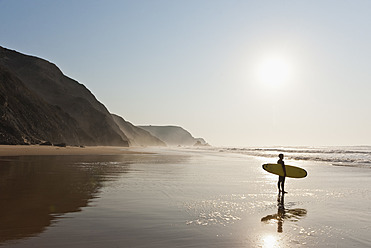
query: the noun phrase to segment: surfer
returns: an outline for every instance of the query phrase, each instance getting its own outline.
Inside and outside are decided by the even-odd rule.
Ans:
[[[283,154],[279,154],[279,161],[278,159],[277,164],[281,164],[283,169],[284,175],[285,176],[279,176],[278,185],[279,192],[286,193],[288,192],[284,191],[284,186],[285,182],[286,172],[285,164],[283,160],[284,156]]]

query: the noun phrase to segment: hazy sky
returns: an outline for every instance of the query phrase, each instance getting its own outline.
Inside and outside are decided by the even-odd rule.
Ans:
[[[179,125],[190,131],[195,136],[204,138],[213,145],[234,145],[238,146],[271,145],[371,145],[371,1],[342,1],[338,0],[296,1],[171,0],[167,1],[153,0],[112,1],[74,0],[53,1],[47,0],[0,0],[0,46],[44,58],[54,63],[68,76],[85,85],[113,113],[118,114],[134,124]]]

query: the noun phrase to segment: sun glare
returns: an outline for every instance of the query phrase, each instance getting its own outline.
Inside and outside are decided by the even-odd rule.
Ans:
[[[289,80],[291,76],[291,67],[287,60],[282,57],[271,57],[263,60],[262,61],[258,66],[257,71],[257,76],[259,81],[265,85],[269,87],[279,87],[281,86]]]
[[[266,248],[273,248],[278,246],[277,239],[275,236],[271,235],[266,235],[268,236],[263,237],[263,247]]]

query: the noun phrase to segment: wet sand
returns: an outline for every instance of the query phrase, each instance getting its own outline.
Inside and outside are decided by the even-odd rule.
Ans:
[[[24,156],[0,158],[0,219],[0,246],[7,247],[198,247],[371,247],[371,213],[370,208],[371,192],[370,169],[332,166],[324,163],[303,162],[286,160],[286,163],[303,167],[309,172],[306,179],[286,179],[286,189],[289,193],[283,197],[278,195],[276,187],[277,177],[262,170],[261,164],[273,161],[243,155],[187,149],[168,149],[140,149],[147,154],[128,154],[73,156]]]
[[[18,156],[33,155],[31,156],[38,155],[113,155],[129,153],[136,153],[140,151],[135,151],[131,148],[122,147],[106,146],[97,146],[75,147],[68,146],[66,147],[51,146],[29,145],[0,145],[0,156]]]

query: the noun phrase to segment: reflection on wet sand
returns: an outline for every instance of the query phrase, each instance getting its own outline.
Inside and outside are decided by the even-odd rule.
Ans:
[[[149,154],[144,155],[138,154],[126,154],[124,155],[54,156],[34,156],[0,157],[0,246],[10,242],[31,237],[38,236],[47,229],[50,225],[57,224],[64,214],[82,211],[82,208],[87,207],[92,200],[101,197],[100,193],[106,182],[118,181],[124,174],[135,173],[138,168],[131,168],[135,164],[176,164],[188,160],[190,156]]]
[[[106,175],[119,172],[123,173],[127,171],[128,163],[124,162],[120,162],[120,156],[111,156],[108,161],[106,156],[33,156],[31,157],[19,157],[3,158],[0,162],[0,244],[9,241],[37,235],[42,232],[65,213],[81,211],[81,208],[87,206],[90,200],[97,197],[98,191],[101,187]]]
[[[286,220],[293,222],[295,222],[306,216],[307,212],[307,210],[302,208],[290,209],[285,208],[284,199],[285,194],[279,194],[277,200],[278,204],[277,205],[278,207],[277,214],[268,215],[262,218],[261,221],[268,224],[273,223],[277,223],[277,232],[282,233],[283,231],[283,222]]]

